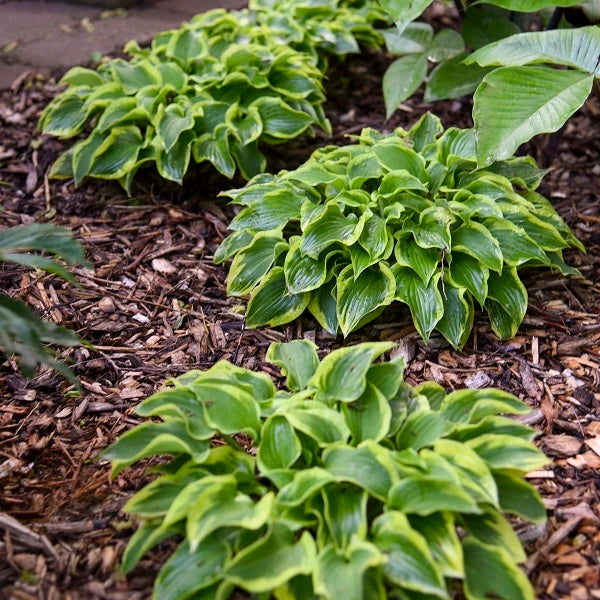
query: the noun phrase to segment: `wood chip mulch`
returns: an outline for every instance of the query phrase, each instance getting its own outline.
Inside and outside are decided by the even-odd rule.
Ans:
[[[96,460],[98,452],[139,421],[133,412],[136,404],[160,387],[166,378],[225,359],[277,375],[262,359],[269,343],[303,336],[314,340],[324,352],[345,342],[323,333],[310,318],[276,330],[244,330],[242,305],[225,294],[226,269],[212,265],[212,255],[234,213],[216,194],[237,184],[218,178],[206,169],[195,169],[183,188],[166,185],[150,175],[129,199],[116,184],[93,181],[74,191],[72,183],[48,182],[46,171],[64,144],[41,136],[35,128],[38,115],[56,88],[49,82],[22,80],[0,98],[0,228],[46,219],[71,228],[86,247],[91,268],[74,268],[80,287],[12,266],[0,265],[0,288],[34,306],[43,316],[76,330],[96,347],[67,351],[84,390],[81,396],[54,372],[42,371],[32,382],[22,379],[11,360],[0,365],[0,597],[21,600],[71,598],[125,600],[149,597],[154,576],[170,550],[168,543],[151,553],[127,579],[117,573],[120,555],[135,526],[119,508],[145,481],[143,463],[109,480],[109,465]],[[413,385],[432,378],[447,388],[498,386],[519,396],[534,408],[527,421],[539,430],[538,443],[555,463],[528,476],[542,494],[550,517],[546,525],[517,525],[529,553],[525,568],[540,598],[600,598],[600,194],[600,103],[594,98],[567,124],[542,189],[588,248],[587,256],[571,251],[567,260],[581,270],[586,279],[567,279],[539,269],[524,277],[531,297],[527,316],[515,340],[497,341],[482,313],[477,315],[475,332],[462,352],[454,351],[438,336],[426,346],[417,337],[406,310],[394,306],[376,322],[349,337],[346,343],[377,339],[397,341],[408,362],[406,377]],[[389,59],[369,55],[334,67],[330,75],[328,110],[335,134],[292,143],[272,151],[270,170],[295,167],[322,143],[345,143],[344,135],[368,126],[391,128],[411,125],[427,109],[440,114],[446,126],[471,124],[468,100],[442,102],[426,106],[412,99],[386,124],[379,82]],[[541,147],[528,148],[547,160]]]

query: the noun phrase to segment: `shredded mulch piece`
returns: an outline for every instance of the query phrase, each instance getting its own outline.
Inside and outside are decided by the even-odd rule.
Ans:
[[[309,316],[280,329],[245,330],[241,303],[225,294],[226,269],[213,265],[212,256],[235,212],[217,193],[243,183],[223,179],[207,168],[192,168],[184,187],[171,186],[147,172],[129,199],[115,183],[91,181],[74,190],[72,182],[47,181],[47,170],[66,144],[37,133],[36,119],[57,88],[51,82],[25,79],[0,96],[0,228],[48,220],[71,228],[86,247],[91,268],[74,268],[80,288],[15,266],[0,265],[0,289],[34,306],[44,317],[73,329],[94,345],[65,351],[84,391],[80,394],[56,373],[43,369],[33,381],[24,380],[11,359],[0,366],[0,597],[14,599],[138,599],[150,597],[153,578],[173,547],[167,543],[150,553],[126,579],[117,573],[120,556],[136,525],[120,509],[128,498],[148,481],[147,460],[110,480],[108,463],[97,461],[98,453],[138,421],[134,407],[171,377],[224,359],[277,376],[277,371],[263,361],[269,343],[303,337],[314,340],[323,353],[347,343],[369,340],[395,340],[407,362],[406,379],[414,385],[431,378],[448,389],[497,386],[523,398],[534,409],[525,421],[539,429],[538,444],[555,462],[527,476],[543,496],[550,519],[543,525],[516,524],[529,556],[525,569],[534,584],[537,598],[600,598],[600,197],[598,193],[600,144],[600,103],[594,97],[548,145],[540,138],[527,149],[552,168],[541,189],[587,247],[587,255],[569,251],[567,261],[580,269],[585,279],[567,278],[537,269],[524,277],[530,296],[529,310],[517,337],[506,342],[495,339],[483,314],[477,314],[475,332],[461,353],[436,336],[425,346],[416,334],[407,310],[396,303],[378,320],[344,340],[323,332]],[[347,136],[369,126],[389,130],[414,123],[427,109],[439,114],[446,126],[471,126],[471,106],[467,99],[425,105],[413,97],[387,123],[379,85],[390,58],[373,54],[331,66],[327,108],[335,132],[332,137],[321,133],[270,151],[269,171],[296,168],[315,148],[326,143],[349,143]]]

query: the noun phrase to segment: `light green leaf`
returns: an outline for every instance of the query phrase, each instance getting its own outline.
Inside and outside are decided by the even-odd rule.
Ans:
[[[264,97],[256,101],[253,105],[258,111],[263,127],[263,132],[273,137],[281,139],[287,139],[298,136],[312,124],[314,120],[309,114],[296,110],[292,108],[280,98],[268,98]]]
[[[466,64],[463,62],[468,53],[462,52],[435,66],[429,77],[424,96],[424,102],[431,102],[439,100],[459,98],[463,96],[468,95],[475,91],[486,74],[491,69],[481,67],[476,64]]]
[[[114,79],[120,83],[125,94],[130,95],[134,94],[144,87],[152,85],[162,85],[162,78],[159,71],[149,61],[144,60],[134,63],[129,63],[121,59],[115,59],[110,64]]]
[[[125,575],[135,567],[144,554],[150,550],[162,541],[176,534],[176,529],[166,529],[162,528],[156,523],[150,523],[145,524],[137,529],[130,539],[123,553],[120,572]]]
[[[482,458],[486,461],[491,469],[510,469],[524,473],[545,466],[549,460],[531,442],[511,436],[498,434],[488,434],[465,443],[471,448]]]
[[[229,228],[235,231],[248,228],[255,230],[268,230],[279,229],[285,226],[290,219],[299,219],[302,203],[304,199],[299,197],[290,190],[283,189],[266,193],[262,198],[249,204],[230,222]]]
[[[411,22],[417,19],[432,2],[434,0],[381,0],[381,4],[383,8],[392,18],[395,22],[400,33],[402,33]]]
[[[284,266],[285,273],[288,290],[292,293],[298,293],[311,291],[320,288],[325,282],[327,275],[327,264],[326,259],[322,258],[318,260],[302,253],[300,239],[296,239],[292,243],[289,250],[286,255]]]
[[[191,154],[191,145],[194,139],[194,135],[192,131],[184,131],[182,133],[170,152],[167,153],[161,146],[157,148],[156,164],[160,175],[164,178],[175,182],[181,184],[186,173],[189,165]]]
[[[446,61],[463,52],[465,48],[465,45],[462,36],[457,32],[451,29],[443,29],[436,34],[431,44],[426,52],[429,60],[436,62]]]
[[[77,66],[68,70],[66,74],[60,79],[60,84],[68,84],[71,86],[88,86],[93,87],[101,85],[106,82],[104,78],[97,72],[91,69]]]
[[[407,54],[420,54],[425,52],[429,46],[433,38],[433,28],[429,24],[421,22],[411,22],[401,33],[396,27],[385,30],[383,32],[388,52],[395,55],[401,56]]]
[[[316,548],[314,540],[308,532],[304,532],[298,541],[294,542],[295,533],[283,525],[275,523],[269,532],[261,539],[240,551],[233,559],[226,564],[223,574],[225,580],[237,585],[250,592],[257,593],[269,591],[283,584],[299,574],[309,574],[314,571],[316,560]]]
[[[322,403],[315,401],[308,401],[303,403],[282,411],[286,418],[293,427],[316,441],[319,446],[323,447],[340,442],[346,442],[350,435],[350,432],[342,415],[336,410],[326,407]]]
[[[194,124],[194,120],[192,112],[177,104],[170,104],[163,109],[161,105],[157,119],[157,132],[161,137],[166,151],[169,152],[178,140],[182,132],[193,128]]]
[[[527,414],[531,409],[523,402],[508,392],[499,389],[489,388],[487,389],[468,389],[456,390],[447,395],[440,406],[441,414],[450,421],[462,423],[474,423],[485,417],[502,413],[520,415]]]
[[[342,409],[346,422],[352,434],[353,444],[357,445],[363,441],[368,439],[376,441],[380,441],[386,437],[390,426],[392,413],[388,400],[379,388],[369,381],[363,395],[352,403],[343,403]],[[372,374],[372,369],[382,365],[373,365],[367,375]],[[401,383],[401,377],[396,383]],[[389,376],[390,371],[386,370]]]
[[[509,470],[504,471],[494,471],[493,475],[498,489],[499,501],[500,506],[504,512],[514,514],[533,522],[544,522],[546,519],[546,511],[541,497],[536,489],[530,484],[519,477]]]
[[[364,540],[367,534],[368,525],[366,512],[368,496],[365,491],[354,486],[334,485],[325,486],[321,491],[324,502],[324,518],[333,540],[337,548],[347,548],[353,538]]]
[[[489,276],[489,271],[487,267],[481,265],[475,258],[459,252],[452,252],[449,268],[449,276],[452,283],[458,288],[466,288],[475,298],[482,307],[487,297],[488,291],[487,281]]]
[[[295,340],[285,343],[272,343],[269,347],[266,355],[265,360],[280,367],[282,375],[286,376],[286,387],[293,391],[299,391],[305,389],[316,370],[319,364],[318,356],[316,351],[317,347],[314,343],[308,340]]]
[[[258,448],[257,457],[259,468],[264,472],[275,469],[284,469],[292,466],[301,454],[302,448],[301,443],[293,428],[285,417],[281,415],[274,415],[267,419],[262,426],[260,444]]]
[[[491,272],[488,281],[488,297],[485,306],[490,316],[494,330],[501,338],[506,338],[507,332],[509,337],[514,337],[525,315],[527,308],[528,297],[526,289],[518,277],[516,272],[516,268],[504,268],[501,277]],[[489,309],[490,301],[495,301],[506,313],[509,318],[510,326],[508,330],[504,327],[498,325],[493,318],[493,314]]]
[[[94,177],[105,179],[119,179],[135,166],[143,142],[140,130],[135,126],[113,127],[109,136],[94,152],[91,158],[89,170],[87,174]]]
[[[477,158],[480,165],[487,165],[499,160],[512,156],[519,146],[538,134],[557,131],[571,115],[581,107],[590,93],[593,84],[594,76],[583,72],[553,69],[545,67],[523,66],[521,67],[503,67],[496,69],[487,75],[475,93],[473,115],[477,138]]]
[[[303,503],[327,484],[335,481],[335,476],[322,468],[318,467],[314,467],[295,471],[293,480],[282,488],[277,496],[277,503],[283,506],[297,506]]]
[[[375,359],[391,349],[395,344],[387,342],[370,342],[342,348],[335,350],[327,355],[320,363],[310,383],[319,390],[319,396],[331,401],[351,402],[358,399],[365,391],[367,384],[366,376],[371,364]]]
[[[549,6],[557,6],[564,7],[579,4],[581,0],[486,0],[487,3],[495,5],[508,10],[520,12],[532,13]]]
[[[412,269],[418,275],[425,286],[428,285],[440,264],[441,258],[441,253],[435,250],[423,248],[415,242],[411,235],[397,235],[397,240],[394,249],[394,255],[398,265]]]
[[[56,101],[48,105],[43,114],[40,120],[40,125],[44,133],[56,136],[60,138],[67,138],[72,137],[82,130],[89,118],[89,113],[86,108],[84,99],[73,93],[60,95]]]
[[[417,450],[432,444],[439,438],[450,432],[452,428],[452,424],[440,414],[427,409],[413,411],[405,421],[397,434],[395,442],[398,450],[410,448]]]

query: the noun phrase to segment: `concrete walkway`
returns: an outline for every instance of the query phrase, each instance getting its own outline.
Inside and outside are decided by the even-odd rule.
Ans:
[[[55,70],[90,61],[96,53],[105,54],[119,49],[129,40],[147,41],[160,31],[177,27],[195,14],[218,7],[239,8],[246,4],[245,0],[147,0],[127,10],[107,10],[94,6],[65,3],[53,0],[0,0],[0,89],[6,89],[25,72],[49,75]]]

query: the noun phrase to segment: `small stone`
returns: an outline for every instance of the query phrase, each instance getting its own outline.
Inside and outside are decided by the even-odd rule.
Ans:
[[[493,381],[491,377],[484,371],[479,371],[469,376],[465,381],[465,387],[472,389],[480,389],[488,387],[492,385]]]
[[[167,274],[171,274],[177,271],[176,267],[169,261],[163,258],[157,258],[153,259],[151,263],[154,270],[160,273]]]
[[[115,312],[116,308],[113,300],[109,297],[103,297],[98,304],[99,309],[103,312],[109,314]]]

